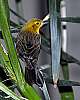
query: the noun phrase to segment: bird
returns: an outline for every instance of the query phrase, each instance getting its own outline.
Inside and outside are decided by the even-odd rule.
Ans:
[[[20,57],[22,61],[26,62],[25,73],[25,77],[27,82],[31,85],[35,83],[40,86],[42,86],[43,80],[43,79],[42,75],[38,69],[37,63],[39,54],[40,52],[41,40],[41,36],[39,32],[40,29],[44,24],[43,20],[35,18],[33,18],[31,19],[25,23],[17,36],[16,43],[16,48],[18,56]]]

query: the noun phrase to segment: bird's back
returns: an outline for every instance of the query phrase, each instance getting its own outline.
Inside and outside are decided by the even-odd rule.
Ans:
[[[27,62],[29,60],[32,62],[36,61],[37,59],[38,61],[38,58],[40,50],[40,34],[36,34],[35,32],[35,34],[27,32],[28,33],[24,32],[24,34],[23,34],[22,30],[18,35],[17,37],[16,48],[19,56],[23,61]]]
[[[17,39],[16,46],[17,52],[19,56],[22,60],[26,62],[26,68],[25,68],[27,72],[25,73],[27,73],[26,76],[27,79],[29,84],[34,82],[35,84],[36,80],[36,73],[35,69],[38,69],[36,68],[37,66],[37,62],[40,51],[40,34],[35,34],[31,33],[27,32],[29,33],[24,32],[24,35],[22,31],[18,34]]]

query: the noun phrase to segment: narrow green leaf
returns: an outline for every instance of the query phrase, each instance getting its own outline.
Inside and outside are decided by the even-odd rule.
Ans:
[[[18,24],[10,20],[10,24],[11,26],[20,28],[21,26]]]
[[[57,86],[58,84],[59,88],[60,86],[63,91],[63,88],[62,87],[66,87],[66,89],[64,89],[64,92],[65,92],[68,87],[75,86],[80,86],[80,82],[71,81],[67,80],[59,80]],[[47,75],[47,77],[45,77],[46,82],[52,84],[53,84],[53,81],[51,77],[50,79]],[[68,90],[67,92],[69,92]],[[70,92],[71,92],[71,91],[70,90]]]
[[[61,100],[74,100],[74,95],[73,90],[71,86],[70,87],[68,83],[68,86],[59,86],[59,91],[61,95]],[[64,84],[64,83],[63,82],[63,84]],[[70,82],[70,84],[71,84],[71,83]]]
[[[67,92],[65,93],[61,93],[61,100],[74,100],[74,94],[71,92]]]
[[[40,98],[32,87],[28,85],[25,81],[24,76],[21,69],[19,61],[17,57],[16,53],[12,39],[12,37],[10,33],[9,27],[10,27],[8,24],[7,18],[6,15],[5,11],[6,13],[6,11],[3,0],[0,0],[0,24],[2,32],[3,37],[8,51],[9,58],[11,65],[11,66],[16,77],[17,82],[17,86],[18,85],[20,89],[22,94],[30,100],[40,100]]]
[[[20,100],[22,99],[18,96],[7,87],[1,82],[0,83],[0,90],[1,90],[11,97],[15,100]]]
[[[8,24],[10,24],[10,19],[9,21],[10,15],[9,10],[8,1],[7,0],[3,0],[5,9],[6,9],[5,12],[5,13],[7,17]]]
[[[8,72],[9,76],[14,80],[16,81],[16,78],[11,65],[10,62],[9,57],[8,59],[8,54],[5,53],[1,45],[1,41],[0,44],[0,63],[4,68],[4,70]]]
[[[15,12],[15,11],[10,8],[9,10],[16,16],[18,17],[25,22],[27,22],[27,20],[26,20],[21,16]]]
[[[66,63],[62,65],[62,67],[63,75],[64,79],[68,80],[69,78],[69,73],[68,64]]]
[[[61,21],[66,22],[76,23],[80,23],[80,17],[66,17],[64,18],[59,18]]]
[[[56,83],[59,78],[60,64],[60,60],[61,46],[61,23],[57,16],[57,13],[60,13],[60,0],[49,0],[49,6],[50,20],[50,24],[51,38],[51,50],[52,64],[52,69],[53,81]]]
[[[65,86],[64,87],[61,87],[62,89],[64,89],[64,92],[61,92],[61,90],[58,91],[60,92],[61,95],[61,100],[74,100],[74,93],[73,92],[72,86],[68,86],[68,87]],[[65,63],[62,65],[63,76],[65,80],[69,80],[69,69],[68,69],[68,63]],[[67,90],[67,88],[69,89]],[[67,85],[67,84],[66,84]],[[65,88],[65,89],[64,88]]]

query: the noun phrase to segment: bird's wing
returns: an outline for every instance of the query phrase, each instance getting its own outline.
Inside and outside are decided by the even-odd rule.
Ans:
[[[26,33],[28,32],[23,33],[22,31],[18,34],[17,38],[16,47],[18,53],[20,57],[20,58],[24,58],[30,56],[28,57],[32,56],[30,57],[34,58],[38,57],[40,49],[40,35],[34,35],[31,33]]]

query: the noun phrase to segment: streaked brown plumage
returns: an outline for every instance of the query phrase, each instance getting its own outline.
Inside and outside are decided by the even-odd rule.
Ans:
[[[40,33],[39,35],[39,30],[42,26],[43,25],[43,21],[39,19],[34,18],[30,20],[23,26],[23,27],[17,37],[17,39],[16,48],[19,56],[22,60],[26,62],[26,75],[27,81],[29,84],[36,83],[37,79],[36,77],[37,75],[36,76],[37,72],[36,73],[37,69],[37,65],[38,57],[40,52],[41,38]]]

